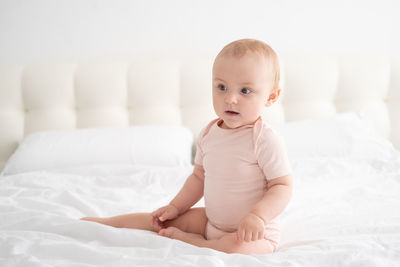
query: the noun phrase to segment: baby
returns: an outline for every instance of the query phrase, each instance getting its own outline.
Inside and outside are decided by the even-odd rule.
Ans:
[[[163,236],[183,241],[197,246],[210,248],[229,253],[256,254],[273,253],[277,248],[280,237],[280,233],[277,218],[287,205],[292,194],[292,175],[283,140],[270,126],[262,121],[261,115],[263,108],[271,106],[280,96],[279,79],[279,65],[277,55],[268,45],[261,41],[250,39],[242,39],[230,43],[224,47],[216,57],[213,67],[212,88],[213,104],[215,112],[218,117],[203,128],[197,141],[197,149],[194,162],[194,169],[179,192],[169,204],[151,213],[136,213],[107,218],[81,218],[84,220],[93,221],[116,227],[141,229],[154,231]],[[204,196],[205,208],[190,208]]]

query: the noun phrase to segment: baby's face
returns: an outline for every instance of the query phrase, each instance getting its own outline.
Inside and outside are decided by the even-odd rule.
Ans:
[[[213,105],[217,116],[223,120],[222,128],[235,128],[254,123],[260,115],[263,109],[267,104],[268,100],[273,92],[273,75],[270,64],[262,57],[252,53],[248,53],[239,59],[231,56],[219,56],[214,63],[213,72]]]

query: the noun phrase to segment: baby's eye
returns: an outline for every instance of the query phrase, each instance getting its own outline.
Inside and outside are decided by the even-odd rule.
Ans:
[[[221,84],[219,84],[218,87],[221,91],[226,91],[227,89],[225,85]]]
[[[250,89],[246,88],[242,88],[241,91],[241,93],[246,94],[248,94],[252,91]]]

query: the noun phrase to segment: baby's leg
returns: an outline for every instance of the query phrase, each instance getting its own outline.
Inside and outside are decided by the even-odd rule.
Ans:
[[[158,232],[158,230],[150,223],[151,215],[150,213],[134,213],[130,214],[120,215],[117,216],[104,218],[98,217],[85,217],[80,219],[82,220],[91,221],[119,228],[126,228],[139,229],[153,231]]]
[[[129,228],[147,230],[157,232],[160,230],[151,224],[151,213],[133,213],[131,214],[121,215],[113,217],[106,218],[86,217],[80,219],[83,220],[92,221],[119,228]],[[204,208],[192,208],[175,219],[165,223],[166,227],[175,227],[183,231],[190,233],[195,233],[204,236],[205,228],[207,221]]]
[[[224,235],[218,239],[210,240],[206,240],[203,235],[196,234],[186,233],[174,227],[169,227],[169,228],[161,230],[160,234],[167,237],[180,240],[182,241],[196,246],[210,248],[220,251],[228,253],[253,254],[266,254],[274,252],[276,245],[272,242],[268,240],[264,239],[256,241],[247,242],[241,241],[237,241],[236,236],[236,232],[232,233],[228,233]]]

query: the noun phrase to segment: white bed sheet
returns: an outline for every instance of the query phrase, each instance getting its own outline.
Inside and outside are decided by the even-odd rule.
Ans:
[[[294,174],[294,195],[289,205],[281,216],[282,230],[282,241],[276,253],[267,255],[251,255],[227,254],[209,249],[196,247],[179,241],[161,237],[152,232],[132,229],[119,229],[99,224],[77,220],[83,216],[111,216],[131,212],[151,211],[169,202],[183,184],[192,167],[164,167],[116,165],[91,166],[55,171],[39,171],[0,177],[0,266],[265,266],[400,266],[400,154],[394,150],[384,150],[384,154],[372,158],[356,159],[328,157],[292,159]],[[201,200],[196,206],[202,206]]]

